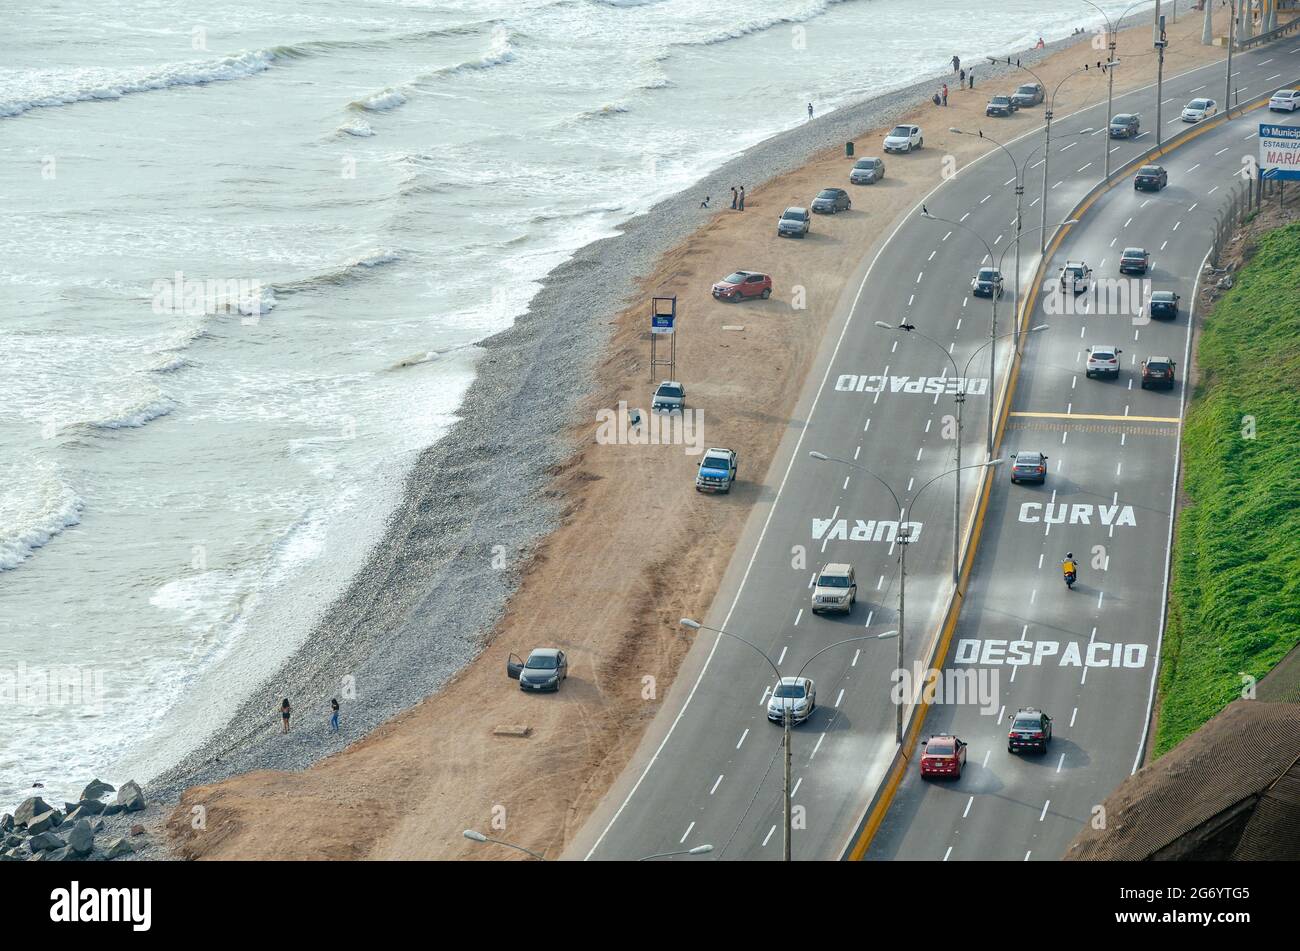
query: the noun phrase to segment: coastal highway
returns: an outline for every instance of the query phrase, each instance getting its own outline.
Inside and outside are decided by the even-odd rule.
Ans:
[[[915,381],[952,378],[951,363],[928,342],[873,326],[905,320],[939,341],[961,368],[989,338],[989,303],[968,295],[969,281],[986,252],[969,228],[1000,253],[1014,234],[1014,173],[1008,156],[997,149],[937,186],[925,199],[930,212],[958,226],[910,214],[880,247],[843,303],[844,322],[830,331],[705,624],[743,635],[791,675],[814,653],[841,640],[896,629],[898,548],[891,536],[900,513],[886,489],[861,471],[808,458],[813,449],[856,461],[886,480],[902,500],[953,466],[953,441],[944,434],[954,400]],[[944,838],[966,833],[962,853],[970,857],[1055,857],[1093,803],[1131,770],[1145,718],[1162,597],[1174,435],[1018,429],[1051,421],[1015,416],[1003,442],[1009,448],[1041,448],[1054,457],[1048,486],[1010,495],[1000,473],[955,641],[1017,637],[1026,623],[1042,627],[1038,640],[1090,639],[1094,614],[1107,616],[1095,639],[1147,644],[1144,667],[1093,672],[1088,734],[1067,729],[1082,670],[1000,670],[1005,695],[1043,704],[1058,720],[1052,761],[1015,761],[1018,779],[987,770],[987,799],[1008,798],[1007,810],[1028,813],[1012,796],[1060,817],[1060,833],[1042,842],[1047,826],[1031,829],[1027,845],[1005,843],[994,806],[978,813],[979,835],[957,826],[990,741],[1003,727],[971,708],[930,710],[927,733],[958,717],[973,750],[970,778],[948,788],[920,788],[910,773],[872,848],[872,856],[944,858]],[[628,768],[569,848],[571,858],[624,859],[712,844],[712,858],[777,859],[782,851],[780,729],[764,716],[773,675],[766,662],[741,643],[704,631]],[[1205,244],[1205,219],[1217,209],[1207,166],[1187,172],[1180,152],[1170,158],[1171,186],[1134,216],[1118,214],[1131,186],[1112,190],[1069,237],[1068,253],[1087,257],[1099,277],[1111,275],[1122,244],[1148,242],[1156,263],[1153,279],[1183,292],[1183,313],[1173,327],[1134,328],[1131,317],[1089,321],[1097,340],[1080,339],[1080,317],[1051,318],[1052,330],[1031,337],[1016,394],[1017,412],[1064,411],[1178,418],[1181,393],[1128,391],[1134,368],[1126,365],[1118,384],[1072,379],[1080,348],[1090,342],[1121,345],[1125,360],[1165,347],[1183,368],[1187,312],[1200,255],[1188,263],[1183,242]],[[818,711],[796,730],[793,751],[796,859],[837,859],[854,840],[859,819],[895,754],[894,705],[889,694],[896,642],[870,639],[829,650],[805,672],[817,681]],[[1115,111],[1140,111],[1148,127],[1137,141],[1107,141],[1105,104],[1053,120],[1048,221],[1063,219],[1098,181],[1103,148],[1111,148],[1114,169],[1150,147],[1155,86],[1116,96]],[[952,475],[927,488],[909,515],[921,530],[909,552],[905,668],[923,655],[951,596]],[[1079,536],[1018,521],[1020,501],[1050,502],[1053,490],[1072,503],[1113,506],[1116,491],[1134,508],[1135,526],[1081,530]],[[856,565],[859,605],[848,618],[810,616],[809,583],[821,563],[844,561]],[[1300,42],[1284,41],[1233,58],[1238,87],[1277,87],[1300,75]],[[1004,373],[1011,351],[1002,340],[992,380],[984,351],[969,372],[962,463],[983,460],[986,401],[980,393]],[[1199,137],[1194,148],[1209,151],[1224,191],[1249,144],[1247,119]],[[1224,68],[1219,64],[1165,78],[1166,121],[1195,95],[1221,96]],[[1040,123],[1026,115],[984,123],[1022,161],[1041,145]],[[1055,769],[1059,752],[1074,752],[1068,775],[1082,800],[1050,803],[1033,778]],[[1082,586],[1068,593],[1054,575],[1057,545],[1074,549],[1084,565]],[[1028,163],[1024,227],[1035,228],[1039,201],[1034,164]],[[963,525],[970,517],[977,477],[971,473],[963,482]],[[1093,544],[1108,544],[1109,572],[1091,570]],[[1024,238],[1022,279],[1034,273],[1036,240]],[[1182,201],[1178,229],[1154,208]],[[999,334],[1011,328],[1010,292],[999,306]],[[798,246],[787,252],[789,274],[776,280],[797,281]],[[933,160],[925,151],[892,162]],[[1207,177],[1197,198],[1187,182]],[[1095,391],[1072,406],[1076,389]]]

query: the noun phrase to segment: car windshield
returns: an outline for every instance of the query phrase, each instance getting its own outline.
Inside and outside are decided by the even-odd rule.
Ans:
[[[1199,110],[1208,108],[1209,101],[1204,99],[1195,99],[1188,104],[1188,109]]]
[[[746,275],[740,272],[735,272],[724,278],[724,283],[730,283],[735,284],[742,283],[745,279]]]
[[[850,583],[847,576],[822,574],[818,580],[818,585],[822,587],[841,588],[847,588]]]
[[[993,104],[1004,105],[1008,103],[1009,101],[1008,97],[1004,96],[996,96],[991,99]]]
[[[1148,369],[1151,370],[1161,372],[1167,371],[1169,367],[1168,363],[1162,362],[1148,362]]]
[[[833,189],[824,189],[816,196],[820,199],[833,199],[837,197],[837,191]]]
[[[532,654],[528,659],[525,666],[529,669],[556,669],[558,664],[556,655],[544,655]]]
[[[803,221],[805,213],[803,209],[790,208],[783,213],[782,218],[786,220],[790,220]]]
[[[1033,85],[1023,85],[1017,89],[1017,94],[1034,95],[1036,92],[1036,87]]]
[[[783,699],[787,698],[800,699],[804,698],[806,694],[805,688],[801,685],[797,684],[779,684],[776,689],[774,696]]]
[[[1173,294],[1170,292],[1158,292],[1152,295],[1152,299],[1153,303],[1169,303],[1173,301]]]
[[[872,158],[865,158],[867,159],[862,159],[855,163],[855,169],[872,169],[876,166],[877,160]]]
[[[952,755],[954,752],[954,743],[950,740],[932,740],[926,746],[925,753],[929,755]]]
[[[661,386],[659,389],[659,395],[666,397],[682,397],[682,391],[681,387],[675,386]]]
[[[1150,165],[1152,166],[1146,166],[1140,169],[1139,174],[1144,175],[1158,175],[1162,169],[1158,166]]]
[[[1039,731],[1042,727],[1041,722],[1036,719],[1025,719],[1017,718],[1014,723],[1014,729],[1020,730]]]
[[[722,469],[726,469],[729,464],[728,457],[713,455],[705,458],[702,464],[705,468]]]
[[[910,127],[902,126],[898,126],[893,129],[890,134],[891,137],[909,137],[911,133]]]

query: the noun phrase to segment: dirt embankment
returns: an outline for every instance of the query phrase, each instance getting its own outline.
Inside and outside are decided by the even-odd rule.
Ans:
[[[488,649],[441,692],[391,720],[363,740],[301,772],[254,772],[186,791],[168,826],[172,843],[186,858],[315,859],[512,858],[522,853],[466,841],[461,831],[472,827],[556,858],[627,762],[690,645],[675,620],[706,613],[790,416],[806,373],[852,274],[896,220],[939,182],[948,155],[962,166],[986,150],[984,142],[946,132],[949,126],[981,127],[1005,141],[1035,126],[1038,113],[999,120],[982,116],[988,96],[1015,86],[1009,79],[965,91],[952,82],[947,109],[924,102],[909,119],[924,125],[926,148],[919,154],[887,158],[888,177],[871,187],[848,187],[849,162],[839,150],[818,155],[800,169],[751,190],[743,214],[725,208],[729,196],[712,195],[717,212],[640,282],[646,298],[609,317],[614,329],[587,411],[569,433],[576,451],[554,475],[550,491],[565,502],[564,522],[536,553]],[[730,496],[702,497],[692,489],[696,457],[679,445],[597,445],[597,411],[619,406],[649,407],[648,297],[675,293],[679,307],[678,376],[687,384],[689,405],[703,413],[703,446],[730,446],[741,452],[743,481]],[[541,645],[561,647],[571,656],[571,678],[556,696],[523,695],[504,674],[505,657]],[[776,239],[776,217],[789,205],[805,206],[829,184],[850,188],[854,209],[833,218],[818,216],[808,240]],[[711,284],[738,267],[770,272],[777,287],[773,299],[726,306],[710,298]],[[1199,46],[1200,18],[1189,16],[1172,29],[1167,75],[1219,58],[1222,50]],[[1150,28],[1122,33],[1119,54],[1135,67],[1116,77],[1116,90],[1149,83]],[[1066,82],[1057,104],[1058,116],[1105,96],[1105,78],[1089,72]],[[1034,67],[1050,89],[1091,54],[1075,46]],[[858,156],[877,154],[884,128],[857,135]],[[528,727],[527,737],[496,735],[496,727]],[[806,289],[806,308],[793,309],[795,284]],[[203,806],[204,828],[194,829],[195,806]]]

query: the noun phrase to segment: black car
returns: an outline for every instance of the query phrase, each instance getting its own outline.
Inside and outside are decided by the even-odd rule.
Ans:
[[[1003,278],[998,269],[990,267],[981,267],[972,281],[971,285],[972,293],[978,297],[1001,297],[1003,293]]]
[[[1022,451],[1013,455],[1010,480],[1014,484],[1029,482],[1044,484],[1046,477],[1046,468],[1047,456],[1037,451]]]
[[[1147,251],[1141,248],[1130,247],[1124,249],[1119,262],[1119,273],[1124,274],[1146,274],[1150,266],[1150,257]]]
[[[1146,389],[1154,387],[1171,388],[1175,385],[1175,365],[1173,360],[1166,356],[1150,356],[1141,363],[1141,388]]]
[[[1134,183],[1135,190],[1160,190],[1167,186],[1168,178],[1166,169],[1158,165],[1147,165],[1140,168],[1135,176]]]
[[[1113,139],[1120,138],[1134,138],[1140,133],[1140,117],[1135,114],[1118,114],[1111,119],[1109,126],[1109,137]]]
[[[507,665],[508,676],[513,679],[517,679],[521,690],[546,691],[558,691],[562,682],[567,678],[567,659],[563,651],[555,648],[537,648],[531,652],[526,662],[513,653],[508,656]]]
[[[1179,295],[1171,291],[1156,291],[1151,294],[1149,305],[1149,313],[1152,318],[1176,318],[1178,314],[1178,303],[1180,299]]]
[[[1036,750],[1045,753],[1052,736],[1052,719],[1040,710],[1029,706],[1018,710],[1013,719],[1008,736],[1008,753],[1028,749]]]
[[[838,188],[825,188],[819,193],[811,204],[812,212],[834,214],[843,210],[851,209],[851,198],[846,190]]]
[[[1019,108],[1025,108],[1040,104],[1044,101],[1044,90],[1037,82],[1021,85],[1011,97],[1012,104]]]
[[[986,106],[986,116],[1009,116],[1019,109],[1011,97],[1003,95],[993,96]]]

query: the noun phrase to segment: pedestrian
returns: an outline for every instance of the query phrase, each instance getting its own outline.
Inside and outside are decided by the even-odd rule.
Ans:
[[[813,106],[810,101],[807,105],[807,111],[809,120],[813,119],[814,111]]]
[[[706,195],[705,199],[702,200],[699,207],[702,208],[709,208],[710,196]]]
[[[289,699],[285,696],[280,706],[280,713],[282,721],[282,733],[288,733],[290,728],[291,707]]]
[[[1045,48],[1045,44],[1044,39],[1040,36],[1038,39],[1036,46],[1037,49],[1041,49]]]
[[[736,187],[732,185],[731,190],[732,196],[731,209],[736,211],[738,202],[738,195]]]
[[[960,70],[959,77],[959,85],[964,85],[966,80],[966,71],[964,68]]]
[[[968,78],[969,84],[968,88],[973,90],[974,86],[975,78],[975,72],[973,68],[969,71]]]
[[[960,58],[955,54],[952,58],[952,64],[954,73],[958,73],[960,66]]]
[[[330,702],[332,712],[330,720],[330,731],[336,733],[339,731],[339,713],[340,709],[339,704],[336,698],[332,698]]]
[[[741,186],[739,190],[739,210],[743,212],[745,205],[745,187]]]
[[[942,88],[942,97],[943,105],[945,108],[948,104],[949,89],[947,84],[945,83]]]
[[[932,101],[934,105],[939,106],[941,105],[941,96],[939,92],[936,92],[932,97]]]

